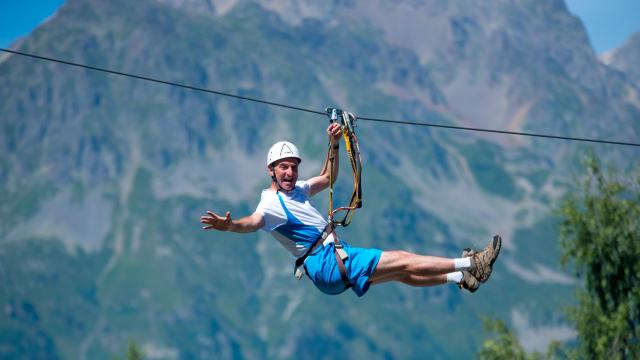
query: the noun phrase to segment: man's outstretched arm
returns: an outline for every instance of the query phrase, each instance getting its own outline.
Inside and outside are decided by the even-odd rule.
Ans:
[[[208,210],[206,215],[201,216],[200,222],[207,226],[203,226],[203,230],[208,230],[213,229],[221,231],[228,231],[240,233],[254,232],[260,229],[264,224],[264,219],[262,215],[256,212],[249,216],[244,217],[237,220],[232,220],[230,212],[227,211],[225,217],[220,216]]]

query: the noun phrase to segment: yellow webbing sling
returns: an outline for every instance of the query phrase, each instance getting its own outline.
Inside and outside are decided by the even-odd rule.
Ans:
[[[356,118],[353,114],[345,112],[339,109],[327,108],[326,111],[330,118],[330,122],[332,122],[340,120],[347,153],[352,168],[353,178],[353,189],[351,199],[348,206],[339,207],[333,210],[333,164],[335,160],[331,153],[331,143],[328,150],[329,164],[329,206],[328,223],[333,227],[339,225],[344,227],[348,226],[351,222],[355,213],[355,209],[362,207],[361,176],[362,167],[358,141],[354,131]],[[348,255],[341,242],[334,232],[334,249],[336,260],[342,280],[346,288],[352,287],[345,264]],[[344,216],[339,220],[335,219],[336,212],[345,211]]]
[[[333,159],[330,153],[331,149],[329,149],[329,158],[330,164],[329,169],[330,173],[329,206],[329,221],[341,226],[348,226],[351,222],[356,209],[362,207],[362,198],[361,181],[362,167],[359,146],[355,131],[355,124],[356,118],[353,114],[345,112],[339,109],[327,108],[326,111],[330,118],[330,122],[334,122],[341,121],[343,136],[348,157],[351,165],[353,176],[353,189],[349,205],[340,207],[333,209]],[[335,219],[336,214],[341,211],[345,211],[344,216],[339,220]]]

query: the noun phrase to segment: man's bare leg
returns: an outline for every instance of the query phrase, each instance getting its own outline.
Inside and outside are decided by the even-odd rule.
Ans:
[[[414,275],[406,275],[402,276],[398,276],[379,279],[372,281],[372,284],[380,284],[386,282],[393,281],[397,281],[411,286],[422,287],[426,287],[430,286],[441,285],[447,283],[447,275],[424,276]]]
[[[502,238],[496,234],[486,247],[481,251],[464,251],[461,258],[455,259],[431,256],[420,255],[400,250],[382,252],[380,259],[370,279],[371,283],[375,284],[390,281],[397,281],[414,286],[430,286],[443,284],[449,282],[457,283],[461,287],[475,293],[481,282],[486,282],[491,274],[493,265],[499,254],[501,248]]]
[[[371,278],[372,283],[379,283],[389,281],[400,281],[415,286],[431,286],[446,283],[446,274],[456,271],[455,266],[454,259],[431,256],[420,255],[400,250],[393,251],[383,251],[377,266]]]

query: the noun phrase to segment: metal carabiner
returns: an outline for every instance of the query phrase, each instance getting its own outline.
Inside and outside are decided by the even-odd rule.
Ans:
[[[357,119],[352,113],[343,113],[343,124],[348,128],[351,133],[354,133],[355,131],[356,124],[355,123]]]
[[[338,120],[338,116],[342,116],[343,113],[341,109],[331,108],[329,108],[329,107],[325,109],[325,111],[330,118],[330,123],[337,122]]]

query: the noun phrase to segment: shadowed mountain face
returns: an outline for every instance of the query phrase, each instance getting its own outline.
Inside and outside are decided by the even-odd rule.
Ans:
[[[363,299],[348,293],[334,298],[321,293],[306,279],[298,283],[292,276],[293,260],[272,238],[262,233],[242,235],[201,231],[198,216],[208,209],[238,217],[252,212],[269,181],[265,169],[266,149],[278,139],[292,140],[303,151],[302,178],[318,173],[326,150],[325,117],[4,54],[0,56],[0,215],[0,305],[0,356],[106,358],[123,353],[129,340],[137,341],[150,358],[311,358],[330,356],[412,358],[458,358],[474,354],[482,339],[480,316],[498,316],[513,323],[528,348],[542,348],[551,337],[565,341],[573,336],[560,309],[571,301],[576,281],[558,268],[557,221],[551,212],[560,197],[573,186],[579,157],[587,150],[625,168],[638,163],[636,149],[415,127],[359,121],[357,128],[364,160],[364,206],[341,236],[352,244],[454,257],[466,246],[482,247],[493,233],[502,233],[506,245],[491,281],[472,296],[452,286],[419,289],[390,284],[374,286]],[[15,49],[90,65],[319,110],[336,105],[361,116],[638,142],[640,135],[638,92],[628,76],[598,62],[581,26],[560,1],[478,2],[410,1],[335,1],[319,3],[308,1],[70,1]],[[347,200],[351,177],[344,167],[337,188],[337,198]],[[326,212],[326,196],[318,195],[315,203]]]

